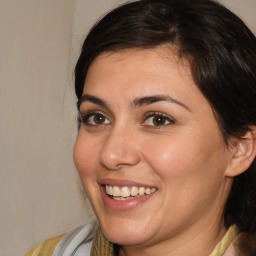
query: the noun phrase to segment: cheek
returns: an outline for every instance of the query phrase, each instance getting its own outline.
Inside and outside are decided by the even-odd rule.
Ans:
[[[97,156],[97,148],[95,144],[85,136],[84,135],[81,131],[79,131],[75,144],[74,148],[73,155],[74,162],[78,172],[81,177],[93,175],[95,171],[94,170],[93,166],[97,165],[96,164]],[[90,150],[93,148],[95,150]]]
[[[185,182],[187,178],[190,179],[197,179],[201,180],[202,176],[206,179],[211,178],[212,175],[222,175],[223,169],[225,168],[221,159],[226,157],[221,154],[223,148],[220,140],[215,136],[216,140],[211,140],[212,136],[207,136],[202,134],[184,134],[183,132],[182,136],[177,135],[166,137],[158,141],[158,143],[154,140],[148,140],[146,150],[144,152],[144,156],[151,167],[156,173],[166,181],[178,181]],[[213,168],[215,172],[211,172]],[[220,172],[217,172],[218,168]]]
[[[172,137],[168,138],[164,137],[162,141],[159,141],[159,143],[155,143],[155,141],[148,141],[146,149],[148,149],[144,151],[144,156],[149,164],[150,163],[152,169],[157,172],[159,176],[170,177],[176,177],[184,175],[187,172],[188,168],[194,160],[194,153],[199,149],[193,149],[187,145],[185,140],[181,139],[172,139]]]

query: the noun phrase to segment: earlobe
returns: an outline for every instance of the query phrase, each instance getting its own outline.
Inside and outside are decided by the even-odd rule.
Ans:
[[[246,171],[254,160],[256,156],[256,127],[252,127],[242,138],[236,138],[231,148],[232,152],[232,156],[230,160],[229,166],[227,168],[224,174],[228,177],[234,177]]]

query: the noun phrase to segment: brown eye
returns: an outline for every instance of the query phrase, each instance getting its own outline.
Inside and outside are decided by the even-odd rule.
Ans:
[[[169,125],[170,124],[174,124],[174,120],[173,120],[170,118],[160,114],[155,113],[157,114],[152,114],[145,119],[145,120],[142,124],[142,125],[147,126],[151,126],[156,127]]]
[[[93,117],[93,122],[96,124],[103,124],[105,122],[106,118],[103,116],[99,114],[95,114]]]
[[[166,122],[166,118],[165,118],[161,116],[156,116],[152,118],[152,122],[155,126],[164,125]]]
[[[84,117],[83,123],[85,123],[87,125],[106,125],[110,124],[110,121],[103,115],[99,113],[90,113],[90,114]]]

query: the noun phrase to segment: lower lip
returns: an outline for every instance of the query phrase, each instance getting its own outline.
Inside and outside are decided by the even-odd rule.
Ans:
[[[133,198],[135,199],[123,200],[115,200],[109,196],[106,192],[105,186],[101,186],[101,192],[105,206],[111,210],[118,211],[126,211],[131,210],[141,205],[151,198],[155,193],[155,192],[148,195],[146,195]]]

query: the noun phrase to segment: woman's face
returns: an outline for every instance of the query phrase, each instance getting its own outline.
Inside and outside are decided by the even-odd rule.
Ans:
[[[105,53],[96,58],[90,67],[87,76],[82,97],[80,101],[81,124],[74,149],[74,161],[86,191],[106,237],[113,242],[124,245],[148,245],[174,239],[178,237],[184,240],[191,239],[203,230],[207,230],[221,224],[224,205],[229,191],[231,182],[225,176],[225,171],[228,167],[230,154],[223,141],[221,134],[210,105],[193,82],[188,65],[185,61],[180,61],[169,51],[164,46],[148,50],[127,50],[114,53]]]

